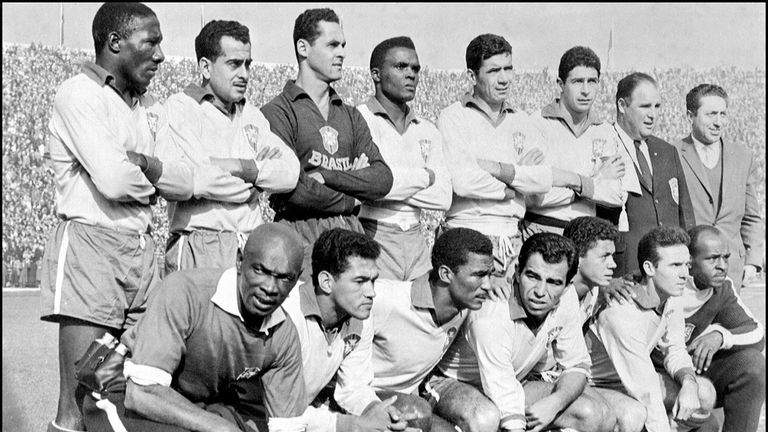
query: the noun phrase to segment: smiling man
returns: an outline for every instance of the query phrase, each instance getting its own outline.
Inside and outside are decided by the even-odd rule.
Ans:
[[[251,231],[267,220],[268,202],[266,194],[290,191],[295,187],[299,169],[298,159],[288,146],[270,131],[269,123],[259,110],[245,100],[251,61],[251,46],[248,28],[235,21],[213,21],[207,22],[195,39],[195,49],[201,76],[200,84],[190,84],[184,91],[171,96],[164,104],[165,115],[158,134],[158,154],[165,159],[183,161],[194,167],[193,192],[191,199],[168,203],[169,228],[170,236],[166,253],[166,273],[187,268],[212,267],[230,267]]]
[[[307,9],[296,18],[293,31],[293,42],[299,70],[296,80],[289,80],[281,93],[261,108],[273,132],[282,138],[295,152],[301,164],[298,182],[295,189],[287,193],[273,195],[272,205],[276,213],[275,220],[293,226],[305,241],[305,267],[309,269],[313,243],[323,231],[337,227],[364,233],[363,229],[356,215],[361,202],[383,198],[392,188],[392,172],[383,159],[364,119],[358,110],[346,104],[330,85],[342,78],[342,68],[346,53],[346,40],[339,18],[332,9]]]
[[[270,222],[259,226],[251,234],[242,251],[238,251],[235,266],[227,269],[193,269],[176,271],[164,279],[141,321],[121,338],[132,354],[124,363],[125,386],[117,386],[100,398],[88,397],[85,404],[86,422],[89,431],[179,431],[183,430],[208,431],[255,432],[268,429],[303,430],[307,423],[302,416],[306,408],[305,388],[302,371],[301,350],[295,326],[280,307],[299,279],[303,255],[301,240],[290,228]]]
[[[451,201],[451,187],[450,176],[444,160],[442,138],[436,127],[427,120],[420,118],[407,104],[415,98],[421,68],[414,44],[410,38],[402,36],[381,41],[373,50],[370,61],[370,71],[376,94],[358,108],[368,124],[375,142],[393,173],[393,187],[383,199],[363,204],[359,217],[366,233],[382,245],[382,254],[377,262],[383,278],[406,281],[415,279],[430,270],[430,250],[425,236],[421,234],[420,223],[422,210],[447,211]]]
[[[592,360],[592,377],[595,386],[625,392],[640,402],[647,410],[646,428],[650,432],[670,432],[669,410],[677,422],[694,427],[708,421],[715,399],[715,391],[710,381],[695,374],[691,357],[686,350],[683,306],[680,300],[687,282],[690,257],[688,249],[689,237],[680,227],[659,227],[644,235],[639,243],[637,255],[640,266],[641,279],[632,287],[636,295],[633,301],[602,308],[591,322],[586,336]],[[650,354],[656,347],[660,351],[664,370],[656,372]]]
[[[711,84],[700,84],[689,91],[686,97],[687,114],[691,124],[691,134],[674,144],[679,152],[697,224],[708,224],[716,227],[724,233],[732,252],[729,259],[728,272],[737,292],[754,280],[762,265],[765,224],[762,220],[756,192],[759,181],[759,169],[754,154],[740,143],[723,141],[728,121],[728,95],[722,87]]]

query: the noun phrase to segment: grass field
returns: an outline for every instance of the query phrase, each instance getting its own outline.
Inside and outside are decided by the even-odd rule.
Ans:
[[[2,432],[45,432],[48,422],[55,417],[58,388],[57,325],[39,321],[39,290],[27,290],[13,291],[3,290],[2,304]],[[746,288],[742,293],[742,298],[765,326],[765,285],[763,281]],[[758,432],[765,432],[765,409],[764,407]]]

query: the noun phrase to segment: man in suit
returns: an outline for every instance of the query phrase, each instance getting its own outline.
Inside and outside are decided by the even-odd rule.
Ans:
[[[632,73],[618,82],[616,98],[617,120],[614,127],[619,143],[619,151],[624,153],[627,167],[632,160],[633,169],[627,169],[622,182],[626,194],[625,215],[618,209],[602,208],[598,215],[619,224],[620,237],[617,243],[615,258],[617,265],[615,274],[622,275],[638,269],[637,248],[640,238],[656,226],[678,226],[684,229],[691,228],[694,224],[693,211],[685,177],[678,154],[673,146],[652,134],[659,115],[660,95],[656,81],[649,75],[642,73]]]
[[[728,274],[738,292],[743,285],[748,285],[759,271],[762,261],[762,248],[764,233],[764,225],[760,215],[756,192],[758,180],[758,167],[754,162],[754,156],[743,144],[732,142],[725,146],[722,139],[722,134],[727,123],[728,95],[722,87],[710,84],[701,84],[692,89],[686,96],[686,109],[692,126],[691,134],[674,144],[678,150],[689,189],[696,224],[712,225],[719,229],[728,240],[731,251]]]

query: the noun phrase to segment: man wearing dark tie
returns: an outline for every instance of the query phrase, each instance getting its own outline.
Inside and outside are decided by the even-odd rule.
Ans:
[[[619,151],[623,152],[629,168],[630,159],[635,169],[627,169],[622,182],[626,197],[625,210],[600,208],[597,215],[619,224],[620,236],[616,246],[615,260],[618,265],[615,274],[621,275],[638,269],[637,246],[641,237],[655,227],[672,225],[687,229],[694,225],[693,211],[684,173],[677,151],[668,143],[652,134],[659,116],[661,101],[657,83],[651,76],[643,73],[632,73],[618,82],[616,98],[617,120],[614,127],[619,143]]]

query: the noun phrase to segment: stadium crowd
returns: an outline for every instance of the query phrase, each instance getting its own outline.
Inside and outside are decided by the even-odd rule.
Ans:
[[[48,46],[3,44],[3,126],[2,149],[3,185],[3,267],[30,269],[41,259],[45,242],[56,223],[53,174],[45,165],[44,152],[55,89],[60,83],[79,72],[82,63],[93,58],[90,51]],[[753,152],[761,175],[758,194],[764,218],[765,183],[765,73],[761,70],[740,70],[733,67],[719,67],[707,70],[695,70],[687,68],[655,69],[648,72],[658,80],[663,101],[661,120],[656,130],[659,137],[671,142],[687,134],[690,126],[685,114],[685,94],[695,84],[703,82],[717,83],[727,89],[730,94],[728,139],[745,145]],[[439,112],[471,87],[462,72],[432,69],[427,66],[421,71],[419,90],[412,104],[418,115],[435,122]],[[529,113],[554,100],[557,90],[555,73],[550,71],[517,71],[513,85],[511,105]],[[285,82],[296,76],[296,65],[269,65],[254,63],[246,96],[248,102],[260,107],[280,93]],[[196,79],[196,63],[190,58],[167,58],[149,90],[163,101]],[[362,104],[374,93],[368,70],[361,67],[345,67],[343,79],[333,85],[345,102],[354,105]],[[601,75],[601,88],[595,107],[601,118],[613,121],[616,110],[614,100],[616,85],[623,72],[610,71]],[[153,208],[157,256],[162,258],[168,233],[165,201],[161,198]],[[20,284],[21,274],[30,275],[28,270],[9,271],[4,283]],[[439,221],[441,214],[432,212],[425,222],[433,228]],[[33,277],[24,277],[28,284],[35,283]]]

